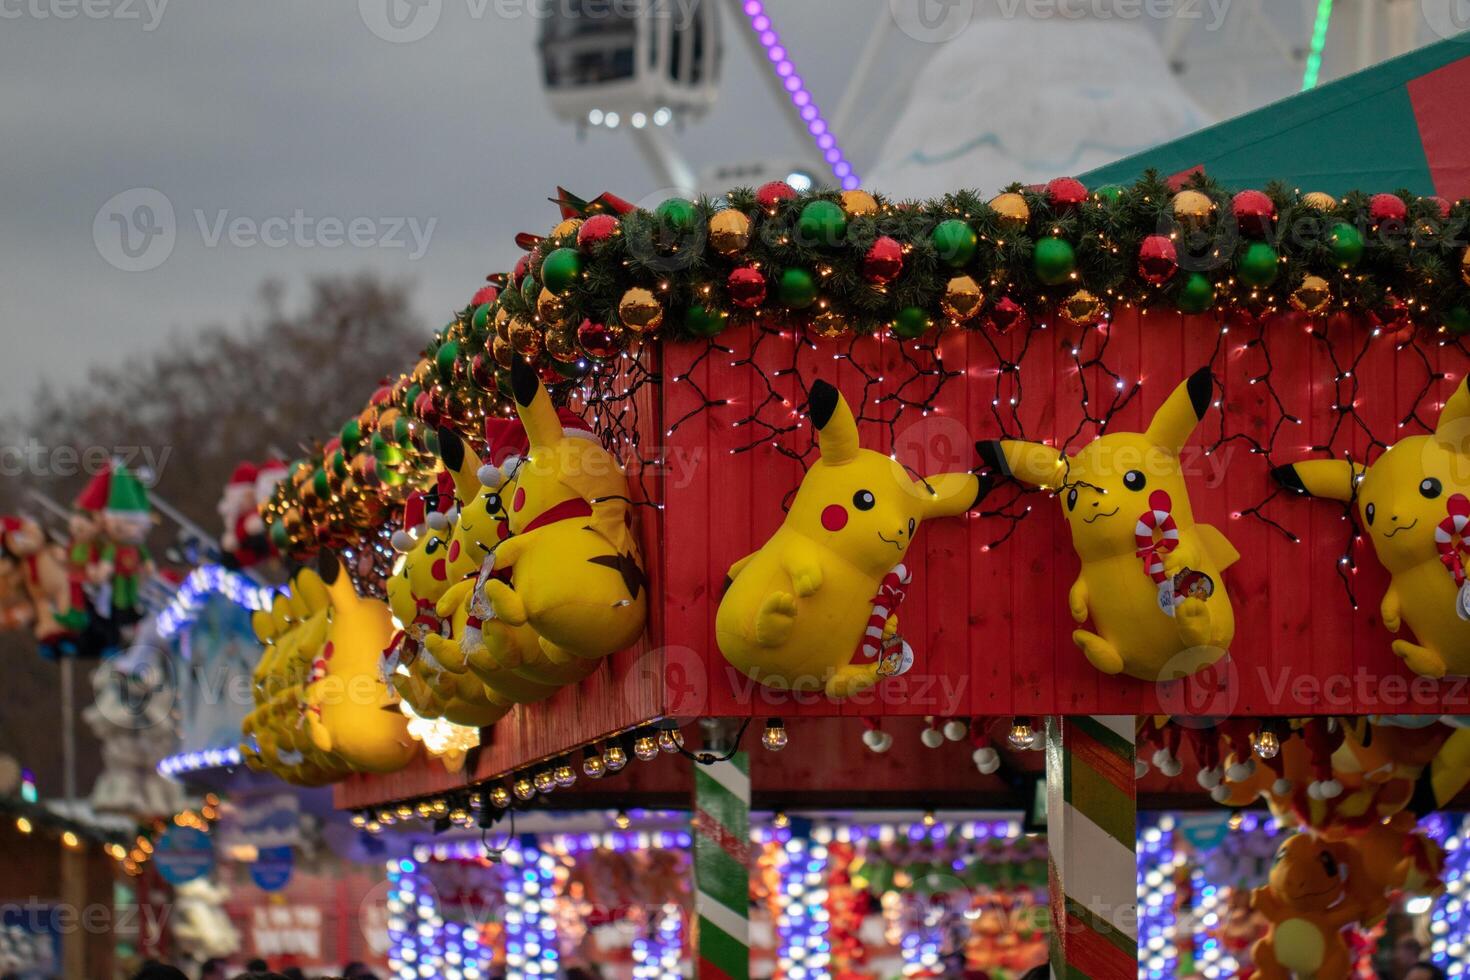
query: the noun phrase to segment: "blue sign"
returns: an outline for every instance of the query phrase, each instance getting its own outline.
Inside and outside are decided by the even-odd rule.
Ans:
[[[294,863],[294,850],[290,847],[272,847],[258,849],[256,861],[250,865],[249,871],[252,881],[261,889],[268,892],[278,891],[285,887],[292,875]]]
[[[161,876],[170,884],[175,886],[206,876],[213,868],[215,859],[213,845],[209,835],[195,828],[175,826],[166,831],[156,844],[154,862]]]
[[[59,975],[61,970],[61,938],[56,919],[57,906],[43,904],[5,904],[0,910],[0,974],[17,977],[21,980],[40,980]]]

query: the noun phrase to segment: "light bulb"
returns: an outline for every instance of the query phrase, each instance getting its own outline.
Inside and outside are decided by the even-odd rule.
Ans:
[[[588,778],[597,779],[602,777],[607,771],[607,764],[604,758],[596,750],[589,746],[584,753],[583,772]]]
[[[553,774],[556,785],[560,787],[565,788],[572,786],[576,780],[575,772],[569,763],[563,762],[556,767]]]
[[[626,811],[619,810],[614,817],[614,823],[618,830],[627,830],[631,825],[631,820]]]
[[[766,749],[774,752],[778,752],[785,748],[789,742],[788,734],[781,719],[777,718],[772,718],[767,721],[762,737],[762,742]]]
[[[544,769],[537,772],[534,777],[534,788],[539,792],[543,794],[548,794],[555,788],[556,784],[555,778],[551,770]]]
[[[773,817],[773,826],[778,829],[784,829],[790,826],[790,822],[789,817],[783,812],[777,812]]]
[[[684,743],[681,731],[676,727],[660,729],[657,738],[657,743],[660,750],[666,753],[677,753]]]
[[[622,746],[615,743],[609,743],[603,754],[603,759],[607,772],[616,773],[625,767],[628,760],[627,755]]]
[[[536,790],[535,786],[530,779],[523,775],[516,779],[513,787],[516,798],[522,801],[527,801],[533,798]]]
[[[1271,729],[1261,729],[1252,738],[1252,746],[1257,755],[1264,760],[1274,759],[1280,752],[1280,740],[1277,734]]]
[[[411,818],[414,814],[413,808],[407,804],[400,804],[396,810],[396,815],[398,819],[407,820]]]
[[[658,746],[655,739],[647,735],[642,735],[635,740],[633,747],[635,756],[641,761],[649,761],[658,755]]]
[[[498,784],[489,792],[489,799],[492,805],[499,809],[504,809],[508,807],[511,801],[511,794],[503,784]]]
[[[1034,746],[1037,736],[1028,721],[1018,718],[1014,723],[1008,735],[1008,740],[1013,747],[1018,750],[1027,750]]]
[[[365,827],[368,821],[366,816],[359,812],[352,815],[350,820],[351,824],[354,828],[361,829]]]

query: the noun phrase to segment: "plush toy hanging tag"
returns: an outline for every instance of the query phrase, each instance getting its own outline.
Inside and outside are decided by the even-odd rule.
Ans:
[[[1219,574],[1239,557],[1225,536],[1212,526],[1195,523],[1179,453],[1212,402],[1214,378],[1204,367],[1174,389],[1142,433],[1108,432],[1069,456],[1046,444],[1006,440],[977,443],[982,460],[996,473],[1057,493],[1082,567],[1067,596],[1069,610],[1079,626],[1091,620],[1094,628],[1074,630],[1073,640],[1097,669],[1152,681],[1174,679],[1192,674],[1226,655],[1234,633],[1234,613]]]
[[[1406,623],[1414,636],[1392,640],[1392,649],[1417,674],[1432,677],[1470,674],[1470,593],[1465,586],[1463,562],[1466,498],[1470,496],[1470,389],[1463,379],[1441,409],[1434,432],[1404,437],[1367,465],[1344,459],[1313,459],[1275,468],[1271,474],[1284,487],[1302,494],[1356,505],[1360,524],[1391,579],[1379,608],[1382,624],[1394,634]]]
[[[760,550],[735,562],[715,620],[718,645],[729,663],[756,682],[777,689],[824,690],[830,698],[844,698],[873,686],[881,678],[911,669],[915,654],[898,629],[896,612],[912,576],[903,560],[923,519],[962,514],[976,503],[982,483],[971,473],[948,473],[915,480],[891,457],[860,447],[856,419],[836,387],[816,380],[810,392],[810,416],[818,435],[819,459],[808,469],[782,524]]]

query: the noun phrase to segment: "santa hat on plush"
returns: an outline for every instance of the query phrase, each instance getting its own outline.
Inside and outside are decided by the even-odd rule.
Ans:
[[[256,499],[261,501],[268,500],[273,494],[278,484],[286,478],[288,471],[286,463],[278,458],[270,458],[260,464],[257,470],[255,486]]]
[[[443,531],[456,522],[458,515],[458,507],[452,475],[443,469],[437,473],[435,489],[426,496],[426,524],[435,531]]]
[[[406,553],[412,550],[418,538],[426,528],[426,495],[421,492],[414,492],[407,497],[404,504],[400,528],[394,531],[391,537],[391,544],[397,552]]]
[[[73,505],[76,510],[99,514],[106,508],[109,494],[113,465],[109,462],[97,473],[92,478],[74,500]]]
[[[485,419],[484,428],[487,451],[484,464],[478,469],[477,476],[482,486],[493,489],[498,487],[514,474],[528,450],[528,440],[523,426],[518,418],[493,417]]]

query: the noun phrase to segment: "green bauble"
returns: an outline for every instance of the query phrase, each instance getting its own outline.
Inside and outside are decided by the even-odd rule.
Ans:
[[[403,461],[403,454],[399,447],[385,437],[383,433],[379,431],[374,433],[371,440],[371,449],[374,456],[379,462],[390,464],[397,464]]]
[[[1123,193],[1123,189],[1117,185],[1106,185],[1096,189],[1093,193],[1099,199],[1112,203],[1119,201],[1122,197]]]
[[[485,303],[478,306],[475,310],[472,317],[472,329],[479,335],[484,335],[488,327],[490,314],[492,307],[490,303]]]
[[[690,201],[682,198],[669,198],[658,205],[654,211],[661,227],[681,234],[692,230],[696,226],[697,214],[696,206]]]
[[[460,351],[458,341],[449,340],[441,344],[436,353],[435,358],[436,368],[441,378],[447,381],[452,379]]]
[[[325,469],[317,469],[313,471],[312,480],[313,488],[319,500],[325,500],[330,496],[331,488],[328,474]]]
[[[936,250],[941,261],[954,268],[960,268],[970,263],[976,254],[978,239],[976,232],[968,223],[960,219],[948,219],[939,223],[931,233],[931,241]]]
[[[1347,269],[1357,265],[1364,253],[1364,240],[1362,234],[1354,225],[1341,221],[1331,228],[1331,247],[1335,262],[1342,269]]]
[[[781,303],[789,308],[798,309],[809,307],[817,299],[817,288],[812,274],[805,269],[797,268],[789,268],[781,274],[778,285],[778,294]]]
[[[909,306],[902,309],[895,318],[892,324],[892,331],[900,337],[908,339],[916,338],[921,336],[932,328],[933,321],[927,311],[917,306]]]
[[[1055,286],[1067,281],[1075,269],[1075,254],[1071,244],[1064,239],[1055,237],[1043,237],[1036,242],[1033,257],[1034,269],[1039,280],[1044,284]]]
[[[546,256],[542,264],[541,273],[542,282],[551,293],[561,296],[582,274],[582,256],[576,249],[563,247],[554,250]]]
[[[290,543],[289,535],[283,521],[277,520],[270,524],[269,536],[272,544],[277,550],[284,554],[288,551]]]
[[[341,445],[347,453],[351,454],[356,452],[361,439],[361,425],[359,419],[354,418],[347,421],[343,426],[340,432]]]
[[[1237,270],[1238,278],[1247,285],[1254,287],[1264,287],[1270,285],[1276,279],[1279,269],[1279,256],[1275,248],[1266,242],[1257,241],[1249,244],[1241,255]]]
[[[698,304],[690,307],[685,316],[685,327],[689,335],[708,338],[716,336],[724,330],[728,320],[728,314],[724,309]]]
[[[1463,304],[1457,304],[1445,312],[1444,323],[1445,327],[1451,332],[1457,335],[1463,335],[1470,331],[1470,308]]]
[[[538,277],[528,274],[522,280],[520,289],[522,298],[527,308],[532,311],[536,310],[537,302],[542,287]]]
[[[801,236],[805,244],[834,247],[840,243],[846,230],[847,220],[846,214],[838,204],[824,200],[814,200],[805,205],[800,214],[798,225]]]
[[[1177,307],[1184,313],[1193,314],[1203,313],[1213,306],[1215,299],[1215,288],[1213,283],[1201,273],[1192,272],[1184,279],[1176,300]]]

